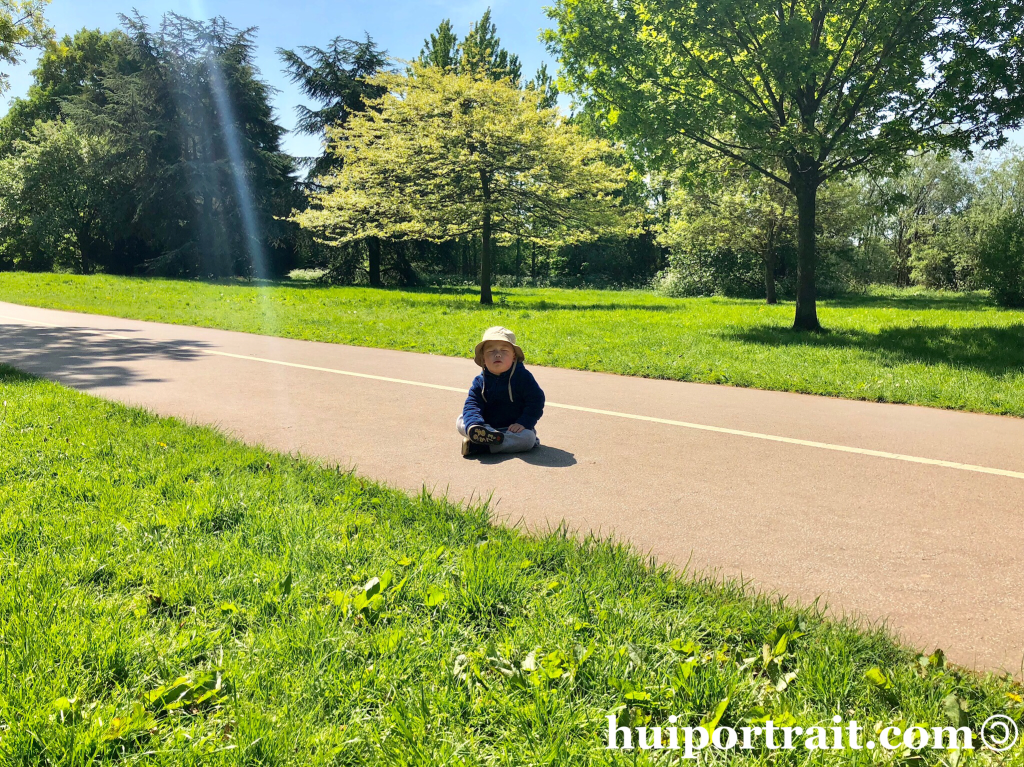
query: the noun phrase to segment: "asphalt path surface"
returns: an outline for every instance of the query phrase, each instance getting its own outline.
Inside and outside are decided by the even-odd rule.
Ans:
[[[427,489],[455,500],[490,500],[496,520],[542,530],[566,523],[571,530],[623,537],[660,561],[721,578],[743,577],[754,588],[871,622],[884,622],[910,644],[926,652],[941,647],[952,661],[974,668],[1021,674],[1024,666],[1024,420],[994,416],[530,366],[550,403],[537,429],[543,446],[526,454],[463,459],[454,425],[477,367],[468,359],[336,345],[24,307],[0,302],[0,362],[103,397],[218,428],[247,442],[328,461],[407,490]]]

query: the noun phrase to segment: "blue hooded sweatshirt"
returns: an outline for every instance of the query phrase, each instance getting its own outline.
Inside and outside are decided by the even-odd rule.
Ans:
[[[464,406],[463,419],[465,427],[485,423],[493,428],[504,429],[517,422],[528,430],[534,430],[537,422],[542,415],[545,401],[544,394],[531,373],[516,360],[509,370],[496,376],[485,368],[473,381]]]

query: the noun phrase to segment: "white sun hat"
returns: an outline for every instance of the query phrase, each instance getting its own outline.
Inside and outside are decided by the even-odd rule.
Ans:
[[[495,341],[506,342],[514,347],[516,360],[520,362],[524,362],[525,356],[521,347],[517,345],[514,332],[502,326],[494,326],[487,329],[484,333],[481,341],[476,345],[474,359],[477,365],[481,367],[485,367],[485,363],[483,357],[483,347],[487,341]]]

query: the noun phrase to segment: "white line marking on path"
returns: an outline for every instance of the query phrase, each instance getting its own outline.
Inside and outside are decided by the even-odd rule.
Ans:
[[[840,445],[674,420],[551,402],[545,402],[545,407],[562,409],[674,426],[697,430],[861,455],[1007,477],[1024,480],[1024,473],[1009,470]],[[207,355],[218,356],[391,383],[462,393],[466,393],[468,389],[354,372],[200,348],[193,350]],[[14,316],[0,315],[0,318],[15,320],[22,324],[34,324],[54,328],[67,327],[38,321],[28,321]],[[86,328],[90,333],[120,340],[135,340],[125,336]]]

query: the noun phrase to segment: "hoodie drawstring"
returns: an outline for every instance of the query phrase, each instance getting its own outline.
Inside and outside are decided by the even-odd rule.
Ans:
[[[511,380],[519,360],[515,359],[509,376],[508,385],[508,389],[510,401],[514,403],[514,398],[512,393]],[[485,392],[486,386],[486,376],[482,376],[481,396],[485,403],[487,401]]]

